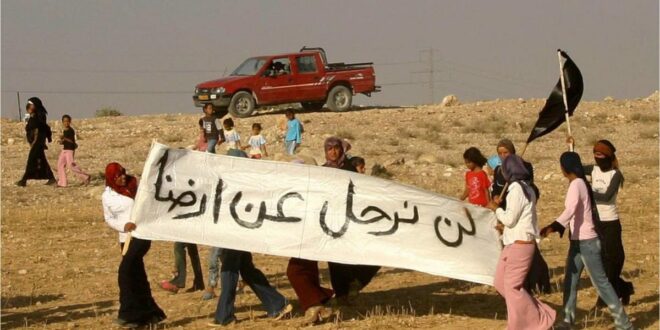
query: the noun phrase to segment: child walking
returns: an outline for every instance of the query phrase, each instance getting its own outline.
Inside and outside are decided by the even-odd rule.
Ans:
[[[464,201],[467,197],[470,203],[485,207],[490,201],[490,191],[489,193],[490,182],[488,175],[483,169],[483,166],[488,162],[480,151],[480,150],[474,147],[470,147],[463,154],[465,164],[468,169],[465,175],[465,189],[460,199]]]
[[[71,125],[72,118],[66,114],[62,117],[62,123],[64,128],[61,136],[60,137],[60,143],[64,146],[59,156],[58,163],[58,187],[66,187],[68,183],[66,171],[67,168],[82,180],[84,184],[88,184],[91,177],[82,170],[74,160],[74,156],[77,145],[75,139],[75,132]]]
[[[230,118],[228,118],[223,121],[223,129],[222,133],[224,134],[224,140],[227,144],[227,151],[234,149],[241,149],[240,136],[234,129],[234,121]]]
[[[215,153],[216,147],[219,144],[223,142],[223,136],[219,128],[217,118],[213,114],[213,107],[210,103],[203,106],[204,117],[200,118],[199,123],[200,128],[201,132],[204,136],[204,139],[207,145],[206,151],[211,153]],[[200,143],[198,143],[199,148]]]
[[[252,136],[249,138],[247,146],[243,147],[243,149],[249,149],[249,158],[254,159],[260,159],[265,156],[266,158],[268,155],[266,148],[266,142],[265,138],[261,135],[262,127],[260,123],[254,123],[252,126]]]
[[[285,149],[287,154],[292,155],[296,152],[295,151],[301,143],[302,139],[303,127],[300,121],[294,117],[295,115],[292,109],[287,109],[285,113],[287,120],[287,129],[285,137]]]

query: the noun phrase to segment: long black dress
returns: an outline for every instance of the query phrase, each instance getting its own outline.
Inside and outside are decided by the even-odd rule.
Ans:
[[[158,306],[152,296],[146,272],[143,258],[149,250],[151,245],[151,241],[136,238],[132,238],[126,254],[122,258],[118,272],[118,280],[120,291],[120,307],[118,316],[121,321],[128,323],[135,323],[139,325],[149,324],[150,323],[154,324],[164,320],[166,316],[162,309]],[[123,242],[121,246],[123,250]]]
[[[27,140],[32,144],[28,157],[25,172],[20,182],[24,184],[28,180],[56,180],[45,155],[47,134],[47,125],[45,118],[41,118],[38,116],[32,116],[29,120],[25,127]],[[35,130],[37,131],[35,135]]]

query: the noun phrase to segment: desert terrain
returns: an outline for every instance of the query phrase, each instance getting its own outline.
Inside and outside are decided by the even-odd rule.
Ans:
[[[198,133],[197,122],[202,110],[191,108],[180,114],[73,119],[78,136],[77,163],[94,177],[90,185],[83,186],[71,176],[71,187],[59,189],[32,180],[25,189],[14,185],[23,173],[29,147],[24,139],[24,123],[1,119],[2,273],[1,325],[3,329],[27,328],[50,329],[112,329],[118,306],[117,268],[120,260],[117,234],[104,223],[100,198],[104,184],[102,173],[107,162],[118,161],[134,174],[140,175],[152,138],[176,148],[193,145]],[[300,112],[297,116],[305,125],[301,154],[323,163],[322,143],[327,136],[336,135],[350,141],[353,147],[349,154],[364,156],[369,170],[376,164],[384,166],[379,175],[449,196],[459,196],[464,185],[462,151],[475,145],[487,156],[494,155],[498,139],[509,137],[521,150],[545,99],[517,99],[473,102],[448,106],[436,105],[409,107],[358,107],[346,113],[318,112]],[[614,142],[626,181],[618,199],[626,257],[623,276],[634,283],[636,292],[626,309],[638,328],[658,328],[658,187],[658,96],[657,92],[647,98],[627,100],[582,101],[571,120],[577,150],[587,163],[592,163],[591,148],[596,139],[606,138]],[[353,308],[344,310],[340,318],[316,328],[383,329],[418,328],[453,329],[502,329],[506,327],[506,310],[504,301],[492,287],[434,276],[408,270],[383,268],[357,299]],[[171,242],[154,242],[145,260],[153,295],[169,317],[157,329],[206,329],[216,305],[216,300],[201,301],[201,292],[171,294],[160,289],[158,282],[171,277],[173,259]],[[564,124],[556,131],[535,141],[528,148],[524,158],[534,164],[536,181],[542,195],[538,205],[540,225],[549,224],[562,210],[567,182],[561,175],[557,159],[567,147],[564,143],[566,128]],[[267,319],[255,295],[247,290],[236,298],[238,323],[228,328],[263,329],[298,328],[302,319],[299,311],[292,318],[280,322]],[[554,291],[539,297],[559,311],[562,304],[561,291],[568,240],[554,235],[542,241],[540,248],[549,266]],[[597,295],[584,272],[578,298],[578,329],[612,329],[613,324],[609,314],[593,309]],[[263,125],[272,159],[280,158],[284,148],[278,126],[285,116],[281,111],[273,110],[250,118],[234,120],[244,140],[248,138],[251,124],[258,121]],[[254,263],[265,272],[271,283],[296,305],[296,297],[286,278],[286,258],[256,254]],[[46,153],[55,172],[60,146],[53,143]],[[330,285],[326,264],[321,263],[323,283]],[[201,247],[202,267],[206,270],[207,247]],[[57,118],[50,117],[55,133],[62,129]],[[188,286],[192,285],[192,273],[189,269]]]

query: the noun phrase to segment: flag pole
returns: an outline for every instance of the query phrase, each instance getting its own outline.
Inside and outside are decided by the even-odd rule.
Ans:
[[[560,78],[562,89],[562,93],[563,101],[565,108],[565,118],[567,125],[567,131],[568,137],[572,137],[569,112],[568,107],[567,101],[566,90],[564,75],[564,63],[562,60],[561,51],[559,48],[557,51],[560,69]],[[569,149],[572,153],[574,150],[574,143],[569,143]]]

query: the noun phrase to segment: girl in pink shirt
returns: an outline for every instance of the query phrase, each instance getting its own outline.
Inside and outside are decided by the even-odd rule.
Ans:
[[[565,209],[555,222],[543,228],[540,234],[544,237],[553,232],[559,232],[561,237],[567,225],[570,231],[570,244],[565,271],[563,301],[564,325],[569,326],[575,323],[575,315],[577,300],[577,287],[582,272],[586,266],[592,283],[596,288],[599,296],[607,305],[614,319],[616,329],[632,329],[633,326],[624,310],[623,306],[607,277],[603,266],[601,252],[601,245],[597,232],[599,220],[591,190],[586,180],[585,172],[578,154],[573,152],[566,152],[561,155],[560,162],[563,174],[570,182],[565,202]]]

